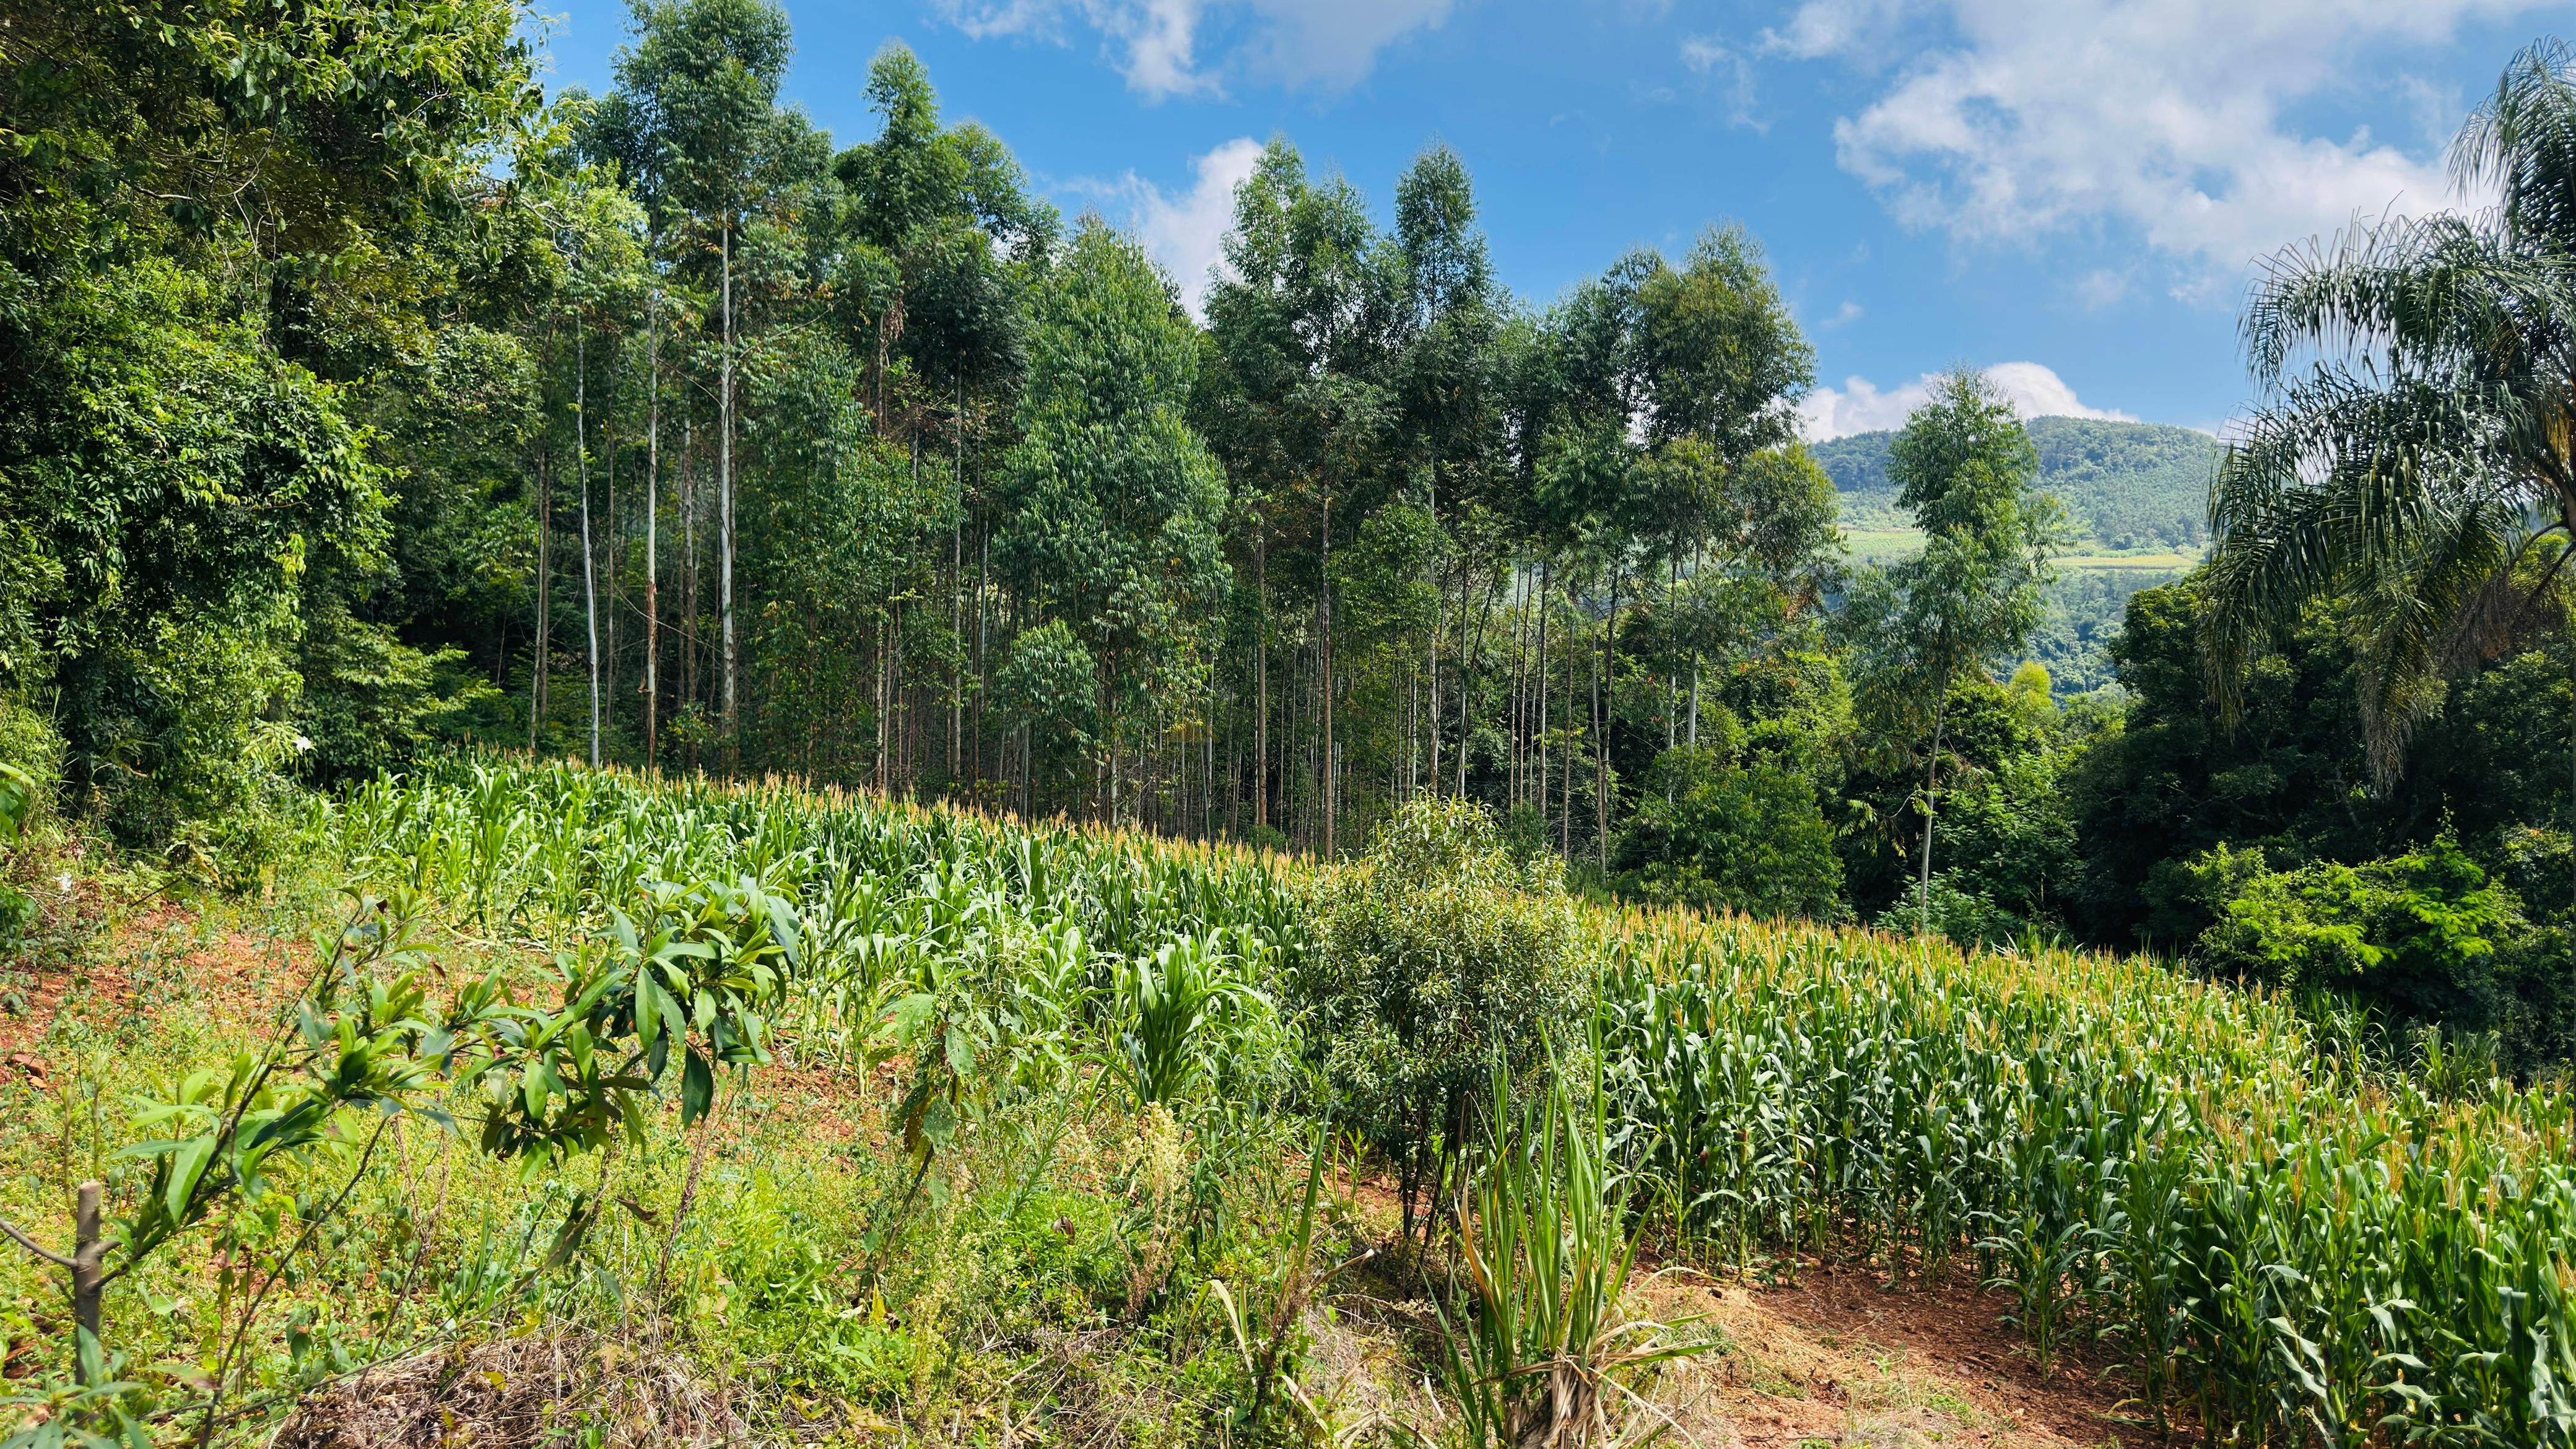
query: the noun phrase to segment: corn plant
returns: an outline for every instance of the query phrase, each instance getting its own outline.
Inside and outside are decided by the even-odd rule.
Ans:
[[[1495,876],[1495,919],[1529,920],[1583,964],[1599,1019],[1600,1131],[1583,1139],[1617,1189],[1622,1231],[1661,1234],[1673,1255],[1708,1266],[1770,1271],[1812,1252],[1877,1264],[1892,1283],[1991,1281],[2044,1357],[2101,1340],[2157,1414],[2189,1401],[2210,1428],[2256,1442],[2576,1445],[2576,1110],[2563,1090],[2498,1083],[2470,1043],[2440,1042],[2412,1074],[2361,1070],[2346,1029],[2288,1001],[2188,980],[2158,965],[2041,946],[2001,954],[1859,931],[1572,906],[1537,883]],[[1302,1105],[1356,1129],[1388,1043],[1376,1012],[1318,1010],[1350,962],[1380,973],[1393,1000],[1455,961],[1442,888],[1403,878],[1440,861],[1381,861],[1382,880],[1114,830],[1035,825],[777,783],[658,782],[559,765],[462,760],[351,793],[339,821],[355,869],[482,907],[500,927],[581,955],[664,886],[751,880],[792,914],[805,961],[761,1014],[777,1047],[819,1060],[911,1062],[894,1118],[909,1151],[930,1153],[994,1092],[1063,1088],[1087,1070],[1134,1100],[1197,1098],[1207,1161],[1234,1171],[1265,1139],[1230,1126],[1288,1095],[1209,1084],[1281,1076],[1282,1041],[1233,1030],[1183,975],[1203,968],[1298,1004],[1312,1055],[1348,1068],[1311,1086]],[[1325,925],[1364,885],[1419,925],[1389,947]],[[1489,1270],[1527,1287],[1527,1252],[1477,1240]],[[1464,1377],[1499,1424],[1516,1408],[1488,1366]],[[1473,1122],[1421,1122],[1455,1143]],[[1477,1115],[1503,1110],[1468,1076]],[[1466,1067],[1486,1071],[1481,1034]]]
[[[1166,943],[1148,956],[1129,957],[1118,970],[1116,989],[1116,1065],[1139,1105],[1176,1105],[1202,1084],[1213,1086],[1224,1080],[1247,1037],[1264,1031],[1275,1015],[1267,998],[1238,974],[1239,958],[1227,952],[1214,934]]]

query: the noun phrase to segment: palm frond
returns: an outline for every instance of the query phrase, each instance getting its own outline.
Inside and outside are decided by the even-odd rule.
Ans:
[[[2354,357],[2384,377],[2497,381],[2563,372],[2568,337],[2567,256],[2525,245],[2495,216],[2469,217],[2446,213],[2424,218],[2391,217],[2355,229],[2330,245],[2314,242],[2286,249],[2268,261],[2239,327],[2258,384],[2276,390],[2293,362],[2306,355]]]
[[[2513,392],[2376,379],[2322,366],[2251,420],[2223,463],[2212,496],[2213,551],[2202,582],[2209,602],[2203,643],[2221,713],[2233,717],[2244,672],[2251,659],[2319,597],[2340,597],[2349,604],[2363,671],[2362,703],[2376,781],[2394,779],[2408,732],[2441,700],[2441,685],[2503,616],[2501,601],[2481,603],[2491,582],[2508,576],[2551,497],[2529,471],[2511,466],[2506,446],[2525,410]]]
[[[2513,234],[2564,250],[2576,241],[2576,54],[2562,41],[2547,38],[2518,53],[2500,78],[2496,89],[2468,119],[2451,148],[2450,167],[2454,182],[2464,193],[2492,185],[2500,192],[2500,214]]]

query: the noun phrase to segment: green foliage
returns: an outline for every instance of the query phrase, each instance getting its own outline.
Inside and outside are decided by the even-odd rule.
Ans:
[[[48,817],[59,777],[60,744],[44,720],[0,694],[0,949],[17,945],[41,914],[35,899],[16,883],[34,864],[28,835]]]
[[[1646,782],[1612,859],[1624,891],[1646,901],[1770,917],[1832,918],[1840,908],[1841,862],[1811,781],[1768,761],[1739,765],[1720,749],[1684,746],[1666,753]]]
[[[1462,1284],[1453,1284],[1454,1310],[1442,1312],[1445,1380],[1460,1410],[1459,1443],[1467,1449],[1501,1449],[1535,1443],[1571,1446],[1618,1441],[1617,1425],[1640,1418],[1634,1384],[1654,1363],[1691,1354],[1697,1345],[1669,1343],[1667,1325],[1632,1316],[1626,1295],[1640,1242],[1631,1231],[1632,1203],[1617,1175],[1606,1098],[1596,1074],[1586,1090],[1553,1071],[1544,1087],[1516,1104],[1509,1076],[1498,1065],[1486,1099],[1481,1138],[1458,1211]]]
[[[2397,1018],[2444,1020],[2474,1031],[2505,1022],[2520,959],[2535,948],[2518,900],[2446,834],[2411,852],[2354,866],[2323,862],[2285,871],[2270,870],[2259,848],[2235,851],[2222,844],[2187,866],[2191,885],[2214,919],[2193,947],[2199,968],[2224,978],[2241,978],[2284,989],[2322,987],[2363,997]]]
[[[1040,807],[1066,799],[1077,770],[1100,739],[1098,664],[1067,621],[1059,619],[1020,633],[995,678],[993,696],[998,715],[1012,728],[1021,731],[1031,756],[1030,771],[1045,778],[1050,788],[1026,803]]]
[[[710,1093],[698,1034],[756,1056],[763,1028],[748,1008],[774,998],[781,983],[765,960],[783,954],[767,933],[794,940],[792,911],[754,891],[715,895],[657,886],[651,938],[639,944],[625,916],[616,915],[618,952],[589,950],[558,967],[564,990],[558,1011],[520,1004],[499,971],[440,993],[445,977],[418,936],[418,898],[399,887],[389,900],[361,894],[291,1007],[291,1019],[262,1044],[139,1099],[130,1125],[142,1139],[114,1154],[144,1167],[127,1222],[111,1244],[96,1234],[101,1183],[82,1186],[82,1243],[74,1254],[55,1254],[12,1230],[21,1247],[71,1273],[81,1394],[44,1397],[67,1428],[128,1424],[137,1383],[103,1384],[113,1371],[98,1334],[105,1291],[205,1224],[216,1222],[231,1251],[246,1251],[245,1223],[267,1223],[262,1286],[218,1300],[198,1370],[206,1425],[254,1378],[246,1351],[267,1301],[289,1271],[307,1272],[319,1235],[365,1177],[379,1147],[404,1116],[451,1128],[450,1107],[469,1102],[482,1110],[481,1150],[520,1163],[523,1181],[619,1138],[643,1145],[650,1096],[671,1043],[687,1034],[687,1065],[680,1074],[684,1121],[706,1112]],[[566,1263],[605,1204],[597,1194],[574,1199],[540,1271]]]
[[[1198,366],[1198,349],[1165,279],[1135,244],[1095,224],[1078,234],[1038,302],[1030,339],[1029,377],[1018,412],[1023,438],[1004,461],[1005,489],[1016,519],[997,541],[997,551],[1053,623],[1069,624],[1097,660],[1103,726],[1118,732],[1156,690],[1173,690],[1190,681],[1208,607],[1222,594],[1225,574],[1217,529],[1227,496],[1224,475],[1183,416]]]
[[[189,273],[164,265],[120,271],[51,293],[39,312],[14,313],[17,394],[4,403],[22,423],[0,465],[15,482],[0,505],[33,534],[57,584],[38,602],[42,653],[26,658],[14,683],[61,690],[69,789],[132,843],[163,842],[185,821],[208,822],[237,840],[268,808],[307,743],[292,721],[302,688],[294,666],[302,579],[334,557],[367,554],[382,544],[384,481],[328,388],[267,350],[254,327],[224,317],[220,295]]]
[[[1954,680],[1980,673],[2021,648],[2037,625],[2050,554],[2060,541],[2057,508],[2032,488],[2036,454],[2008,401],[1977,373],[1949,374],[1934,400],[1918,411],[1891,449],[1891,473],[1899,484],[1898,499],[1927,533],[1926,546],[1913,557],[1868,573],[1856,581],[1844,625],[1861,653],[1859,673],[1873,706],[1889,719],[1936,717]]]
[[[2464,185],[2496,184],[2501,202],[2477,213],[2390,217],[2351,230],[2333,246],[2283,251],[2248,298],[2242,330],[2262,403],[2247,416],[2211,491],[2215,546],[2203,580],[2213,688],[2232,707],[2244,673],[2317,602],[2333,601],[2352,637],[2369,779],[2383,790],[2402,776],[2410,734],[2441,709],[2447,680],[2524,639],[2564,606],[2563,552],[2576,507],[2565,487],[2572,447],[2558,417],[2571,371],[2554,343],[2576,299],[2576,213],[2566,205],[2567,138],[2576,123],[2576,52],[2552,38],[2520,51],[2453,140],[2450,165]]]
[[[1407,805],[1384,824],[1360,861],[1319,878],[1313,910],[1315,943],[1291,987],[1296,1022],[1350,1126],[1363,1132],[1399,1167],[1408,1198],[1421,1188],[1440,1158],[1463,1148],[1477,1100],[1497,1062],[1522,1074],[1534,1071],[1544,1052],[1544,1028],[1571,1009],[1584,964],[1575,914],[1553,862],[1515,860],[1488,813],[1471,802],[1423,798]]]
[[[1265,1039],[1276,1027],[1276,1010],[1249,969],[1255,963],[1225,949],[1215,935],[1165,943],[1149,955],[1130,956],[1120,964],[1113,993],[1121,1065],[1138,1106],[1184,1107],[1201,1093],[1255,1087],[1266,1063],[1281,1056],[1277,1043]]]
[[[2240,679],[2233,721],[2210,698],[2200,641],[2208,610],[2198,586],[2188,583],[2143,591],[2131,599],[2116,656],[2128,703],[2120,730],[2103,735],[2068,765],[2063,786],[2082,860],[2081,880],[2069,895],[2070,921],[2096,940],[2139,939],[2180,950],[2212,922],[2181,869],[2220,846],[2261,852],[2273,867],[2287,870],[2322,860],[2350,864],[2400,855],[2434,841],[2448,821],[2465,851],[2493,874],[2512,871],[2513,841],[2532,827],[2562,824],[2568,796],[2569,661],[2563,639],[2501,656],[2480,672],[2450,684],[2442,713],[2419,726],[2413,767],[2387,790],[2372,789],[2360,712],[2358,669],[2345,615],[2328,604],[2315,607]],[[2566,871],[2535,870],[2516,877],[2530,911],[2556,913],[2571,899]]]
[[[731,222],[775,176],[783,148],[793,142],[776,111],[775,98],[793,50],[787,11],[764,0],[661,0],[636,7],[635,41],[617,56],[618,91],[601,104],[594,145],[620,165],[663,228],[685,215]]]
[[[1855,583],[1841,627],[1853,641],[1864,709],[1886,750],[1918,745],[1925,788],[1913,807],[1923,817],[1917,885],[1919,928],[1927,930],[1941,771],[1946,763],[1948,705],[1958,681],[1982,677],[1995,663],[2022,650],[2039,621],[2051,554],[2061,541],[2059,508],[2031,487],[2037,456],[2010,403],[1984,375],[1964,370],[1947,375],[1891,447],[1891,475],[1928,539],[1918,555],[1864,573]]]
[[[130,843],[160,845],[183,833],[213,843],[243,873],[279,836],[273,808],[316,734],[308,707],[366,685],[380,698],[421,687],[422,656],[342,603],[386,568],[390,503],[399,484],[364,425],[375,377],[433,349],[437,322],[525,279],[526,241],[492,163],[501,148],[527,142],[537,100],[514,6],[480,2],[426,11],[364,1],[261,9],[183,3],[54,7],[19,30],[0,80],[9,145],[0,231],[0,342],[15,360],[1,394],[0,691],[60,701],[68,797]],[[349,638],[348,668],[303,671],[301,653],[320,636]]]

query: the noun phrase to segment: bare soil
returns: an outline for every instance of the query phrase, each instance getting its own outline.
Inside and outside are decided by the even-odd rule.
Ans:
[[[1806,1264],[1793,1284],[1771,1287],[1712,1282],[1694,1273],[1666,1271],[1640,1293],[1660,1313],[1679,1318],[1695,1311],[1728,1345],[1693,1371],[1712,1380],[1694,1412],[1715,1432],[1698,1436],[1706,1446],[1733,1442],[1750,1449],[1943,1444],[2007,1446],[2138,1445],[2157,1440],[2152,1428],[2123,1405],[2124,1391],[2095,1364],[2064,1355],[2043,1375],[2016,1331],[2000,1320],[2005,1302],[1965,1286],[1894,1290],[1875,1271]]]

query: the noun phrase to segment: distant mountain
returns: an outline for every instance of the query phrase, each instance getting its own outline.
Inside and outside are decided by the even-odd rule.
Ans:
[[[2074,525],[2101,547],[2197,547],[2205,542],[2208,485],[2220,455],[2220,445],[2206,434],[2175,426],[2042,416],[2027,423],[2041,459],[2041,485],[2060,499]],[[1848,521],[1859,527],[1904,526],[1887,472],[1887,449],[1893,433],[1882,430],[1831,440],[1810,449],[1841,491]]]

